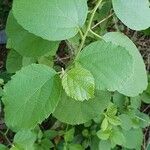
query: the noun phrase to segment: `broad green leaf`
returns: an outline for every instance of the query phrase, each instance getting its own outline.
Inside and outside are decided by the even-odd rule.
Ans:
[[[59,77],[57,77],[56,72],[52,69],[44,65],[40,65],[34,64],[23,68],[19,71],[13,76],[11,81],[6,84],[4,88],[4,95],[3,100],[5,107],[5,119],[7,126],[15,130],[22,129],[28,129],[33,128],[39,123],[40,123],[46,118],[53,112],[58,102],[60,93],[60,84]]]
[[[7,72],[12,73],[14,73],[19,70],[24,66],[27,66],[31,64],[36,62],[36,59],[31,57],[25,57],[21,56],[18,52],[14,50],[10,50],[10,52],[9,52],[7,57],[6,66]]]
[[[135,116],[131,118],[132,120],[132,127],[135,129],[139,129],[141,124],[141,120],[138,118],[136,117],[138,116]]]
[[[119,117],[115,116],[112,116],[108,117],[109,124],[110,123],[115,126],[117,126],[121,124],[121,121]]]
[[[107,109],[107,113],[106,111],[107,116],[112,117],[110,116],[115,116],[117,113],[117,106],[112,103],[110,103]]]
[[[69,146],[69,150],[84,150],[82,146],[79,144],[70,144]]]
[[[0,88],[0,97],[4,96],[3,95],[3,90],[1,86]]]
[[[87,0],[49,0],[51,1],[43,0],[28,0],[30,1],[22,0],[14,0],[13,7],[13,13],[19,24],[21,24],[25,29],[34,34],[43,38],[43,39],[52,40],[54,41],[67,39],[72,37],[76,35],[78,31],[78,28],[84,25],[87,16],[88,10],[87,4]]]
[[[34,63],[36,63],[37,59],[32,57],[23,57],[22,62],[22,66],[24,67],[30,65]]]
[[[121,114],[119,117],[121,121],[121,128],[125,130],[130,130],[132,127],[132,121],[130,117],[128,116],[130,115],[125,114]]]
[[[150,26],[149,28],[143,31],[143,33],[147,36],[149,36],[150,34]]]
[[[98,137],[96,136],[91,136],[91,140],[89,141],[91,141],[90,145],[90,149],[93,150],[99,150],[99,146],[97,145],[99,145],[99,141],[100,141]]]
[[[69,130],[65,133],[64,138],[66,142],[72,142],[74,138],[75,129],[73,128]]]
[[[76,100],[82,101],[87,100],[94,97],[95,84],[94,81],[93,75],[87,70],[83,68],[79,65],[75,65],[75,67],[74,67],[68,71],[66,71],[63,75],[62,80],[62,84],[64,89],[68,96],[69,96],[75,99]]]
[[[89,137],[90,133],[89,135],[89,130],[88,129],[84,129],[83,131],[82,129],[82,133],[83,137],[87,137],[85,138]]]
[[[46,66],[53,67],[54,65],[54,57],[56,53],[56,48],[54,48],[53,51],[49,52],[42,56],[38,58],[38,63],[41,64],[48,65]]]
[[[19,70],[21,69],[22,65],[22,61],[23,57],[17,52],[14,50],[10,50],[10,52],[8,54],[6,64],[6,68],[9,73],[14,73]]]
[[[130,99],[131,107],[135,109],[140,109],[141,105],[141,97],[139,96],[135,96],[137,97],[131,97]]]
[[[34,150],[49,150],[53,148],[54,146],[54,145],[50,140],[46,138],[47,139],[42,139],[39,144],[35,144],[34,146]]]
[[[96,88],[101,90],[105,90],[106,89],[112,91],[118,90],[122,85],[122,84],[128,80],[132,74],[133,70],[133,62],[132,58],[125,48],[111,44],[112,43],[107,43],[103,41],[98,41],[91,44],[85,48],[83,50],[80,54],[80,55],[77,61],[86,69],[90,71],[92,73],[95,80]]]
[[[150,143],[148,143],[147,148],[146,150],[150,150]]]
[[[34,150],[34,143],[36,140],[36,134],[33,132],[29,130],[24,130],[17,132],[17,133],[14,138],[14,141],[13,142],[15,146],[19,149],[24,150]]]
[[[140,121],[140,127],[145,128],[149,126],[150,126],[150,116],[146,114],[139,111],[137,115]]]
[[[39,37],[32,34],[27,31],[21,26],[19,25],[12,14],[11,12],[8,18],[7,25],[7,30],[6,28],[8,39],[9,37],[9,44],[6,46],[9,48],[16,50],[20,55],[28,57],[32,57],[41,56],[47,53],[48,52],[50,52],[55,53],[53,52],[54,50],[56,51],[58,47],[59,43],[57,42],[51,42],[47,40],[45,40]],[[26,4],[25,5],[26,7]]]
[[[38,61],[39,64],[43,64],[49,66],[49,67],[53,67],[54,63],[53,58],[53,56],[43,56],[39,58]]]
[[[112,0],[114,10],[117,16],[125,25],[134,30],[143,30],[149,27],[150,27],[150,10],[149,6],[150,4],[148,0]]]
[[[106,119],[105,117],[101,125],[101,128],[104,132],[106,130],[109,124],[108,123],[107,117]]]
[[[117,128],[116,128],[112,130],[111,137],[110,138],[112,142],[118,145],[121,145],[125,143],[125,138],[122,132]]]
[[[53,43],[53,47],[50,52],[49,52],[42,56],[38,58],[38,63],[41,64],[48,65],[46,66],[53,67],[54,65],[54,56],[55,56],[59,45],[56,47]]]
[[[126,98],[125,96],[117,92],[115,92],[113,96],[113,102],[117,107],[120,112],[122,112],[125,106],[125,102]]]
[[[99,142],[99,150],[111,150],[111,144],[109,140],[106,141],[102,140]]]
[[[0,86],[3,85],[4,85],[4,80],[0,78]]]
[[[14,146],[9,149],[11,150],[21,150],[19,149],[18,148]]]
[[[125,131],[124,129],[123,133],[125,137],[125,144],[124,142],[123,146],[130,149],[137,149],[142,146],[143,136],[142,130],[140,129],[131,129],[133,130]]]
[[[62,94],[61,99],[58,104],[54,113],[54,116],[59,120],[66,123],[71,124],[81,124],[91,120],[92,119],[96,117],[100,116],[101,113],[105,110],[107,106],[110,101],[111,98],[109,97],[111,96],[109,92],[96,91],[95,96],[95,98],[91,99],[92,100],[82,102],[78,101],[75,100],[69,97],[65,94],[65,91],[63,91]]]
[[[106,42],[111,42],[119,46],[121,46],[125,48],[132,56],[133,60],[133,73],[131,77],[125,82],[122,85],[118,91],[123,94],[132,97],[134,97],[138,95],[144,91],[142,90],[145,90],[147,86],[147,76],[145,66],[142,58],[138,50],[135,45],[128,37],[121,33],[117,32],[111,32],[104,35],[104,40],[108,41]]]
[[[47,130],[43,133],[45,134],[43,135],[45,138],[52,139],[59,135],[59,132],[55,130]]]
[[[97,133],[98,138],[102,140],[108,140],[111,134],[111,130],[107,130],[103,131],[104,130],[99,130]]]
[[[0,150],[8,150],[8,149],[5,145],[1,144],[0,145]]]
[[[150,104],[150,94],[148,94],[144,92],[141,96],[141,99],[144,103],[149,104]]]

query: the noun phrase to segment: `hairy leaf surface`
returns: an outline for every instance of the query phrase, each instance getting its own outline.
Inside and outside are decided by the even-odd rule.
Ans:
[[[132,129],[129,131],[125,131],[124,129],[123,133],[125,137],[125,144],[124,142],[123,146],[130,149],[140,149],[142,144],[143,138],[143,134],[141,129]]]
[[[34,128],[38,123],[40,123],[46,118],[53,112],[58,102],[60,93],[60,82],[54,70],[44,65],[38,65],[34,64],[23,68],[19,71],[13,76],[11,81],[6,84],[4,88],[4,94],[3,101],[5,105],[5,119],[7,126],[15,130],[22,129]]]
[[[108,42],[111,42],[117,45],[119,45],[123,47],[132,55],[133,61],[133,73],[131,77],[120,87],[118,91],[123,94],[129,96],[134,97],[138,95],[144,91],[142,90],[145,90],[147,86],[148,81],[147,80],[147,75],[144,63],[142,58],[138,50],[135,45],[128,37],[121,33],[117,32],[111,32],[104,35],[104,39]]]
[[[38,57],[43,55],[49,52],[55,53],[53,52],[55,51],[56,53],[57,48],[58,50],[59,42],[51,42],[47,40],[42,39],[42,38],[35,35],[26,31],[23,27],[18,24],[16,20],[12,14],[11,12],[8,18],[7,25],[7,35],[9,39],[9,43],[8,48],[14,49],[15,50],[20,54],[23,56],[30,57]]]
[[[59,120],[66,123],[71,124],[79,124],[84,123],[96,117],[100,116],[100,115],[106,108],[109,102],[110,102],[111,96],[108,92],[98,91],[96,91],[95,96],[95,98],[91,99],[92,100],[82,102],[78,101],[75,100],[71,98],[66,95],[65,91],[63,91],[62,94],[61,99],[58,104],[54,113],[54,116]]]
[[[112,91],[118,90],[131,76],[133,73],[133,61],[131,56],[128,51],[124,48],[113,44],[102,41],[97,41],[84,48],[80,55],[79,59],[77,60],[83,67],[91,72],[95,79],[96,88],[101,90],[105,90],[106,89]]]
[[[21,150],[23,149],[24,150],[34,150],[34,142],[36,141],[37,135],[33,132],[29,130],[21,130],[18,132],[17,133],[14,138],[14,141],[13,142],[16,147]]]
[[[67,72],[64,73],[62,80],[62,84],[64,89],[68,96],[69,96],[77,100],[82,101],[87,100],[94,97],[94,93],[95,85],[93,75],[87,70],[83,68],[79,65],[76,65],[76,66]]]
[[[112,0],[114,10],[117,16],[125,25],[134,30],[143,30],[149,27],[150,27],[150,10],[149,6],[150,4],[148,0]]]
[[[19,24],[21,24],[25,29],[34,34],[48,40],[54,40],[54,41],[58,40],[62,40],[70,38],[76,35],[78,31],[78,28],[82,26],[85,22],[88,13],[87,0],[36,0],[14,0],[13,7],[13,13]],[[34,3],[34,8],[33,6]]]
[[[10,51],[7,56],[6,67],[7,71],[10,73],[14,73],[19,70],[21,69],[22,65],[22,61],[23,57],[17,52],[13,50],[10,50]]]

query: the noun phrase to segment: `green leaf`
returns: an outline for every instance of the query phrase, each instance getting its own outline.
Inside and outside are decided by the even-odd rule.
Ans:
[[[135,96],[137,97],[131,97],[130,99],[131,107],[135,109],[140,109],[141,105],[141,97],[139,96]]]
[[[105,117],[101,125],[101,128],[104,132],[106,130],[109,124],[108,123],[107,117],[106,119]]]
[[[82,146],[78,144],[70,144],[69,146],[69,150],[84,150]]]
[[[1,144],[0,145],[0,150],[8,150],[8,149],[5,145]]]
[[[150,94],[148,94],[145,92],[141,95],[141,99],[144,103],[149,104],[150,104]]]
[[[54,64],[53,60],[53,56],[43,56],[39,58],[38,61],[39,64],[43,64],[49,66],[49,67],[53,67]]]
[[[130,130],[132,127],[132,121],[130,117],[128,116],[130,115],[125,114],[121,114],[119,117],[121,121],[121,125],[122,129],[126,130]]]
[[[97,136],[91,136],[90,141],[91,141],[90,145],[90,149],[93,150],[99,150],[99,146],[98,145],[100,140],[99,139]]]
[[[34,63],[36,63],[37,59],[32,57],[23,57],[22,62],[22,66],[24,67],[30,65]]]
[[[142,90],[145,90],[147,86],[147,76],[145,66],[142,58],[138,50],[135,45],[128,37],[121,33],[117,32],[109,32],[111,33],[107,33],[104,37],[104,40],[111,42],[119,46],[119,45],[123,47],[129,52],[133,59],[133,72],[131,77],[125,82],[122,85],[118,91],[123,94],[127,96],[134,97],[138,95],[144,91]],[[130,5],[130,2],[129,3]]]
[[[112,117],[110,116],[115,116],[117,113],[117,106],[111,103],[110,103],[107,109],[107,113],[106,111],[107,116]]]
[[[10,50],[10,52],[9,52],[7,57],[6,66],[7,72],[11,73],[15,73],[16,71],[20,70],[22,66],[27,66],[36,62],[36,59],[31,57],[25,57],[21,56],[18,52],[14,50]]]
[[[39,58],[38,59],[38,63],[41,64],[48,65],[46,66],[53,67],[54,65],[54,57],[57,51],[58,47],[57,46],[57,50],[56,47],[53,45],[54,46],[51,52],[49,52]]]
[[[117,128],[116,128],[112,130],[111,137],[110,138],[112,142],[118,145],[121,145],[125,143],[125,138],[122,132]]]
[[[54,70],[44,65],[40,65],[34,64],[23,68],[19,71],[13,76],[11,81],[6,84],[4,88],[4,95],[3,100],[5,107],[5,119],[7,126],[14,129],[14,130],[21,129],[28,129],[33,128],[38,124],[36,123],[40,123],[46,118],[53,112],[58,102],[60,93],[60,82]]]
[[[10,148],[10,150],[21,150],[19,149],[18,148],[13,146],[13,147]]]
[[[150,150],[150,143],[149,143],[146,150]]]
[[[8,54],[6,64],[6,68],[9,73],[14,73],[19,70],[21,69],[22,65],[22,61],[23,57],[17,52],[14,50],[10,50],[10,52]]]
[[[125,137],[125,141],[127,141],[122,145],[125,147],[131,149],[135,149],[142,146],[143,136],[142,130],[140,129],[131,129],[133,130],[125,131],[124,129],[123,133]]]
[[[36,140],[36,134],[33,132],[29,130],[23,130],[21,131],[20,131],[16,134],[14,138],[14,142],[13,142],[15,146],[19,149],[24,150],[34,150],[34,143]]]
[[[54,115],[57,119],[63,122],[70,124],[79,124],[84,123],[91,120],[92,119],[101,115],[101,113],[105,110],[107,106],[110,101],[111,97],[110,93],[101,91],[96,91],[95,96],[95,98],[91,99],[92,100],[82,102],[78,101],[75,100],[67,96],[65,92],[63,90],[62,94],[61,99],[58,104],[55,110]]]
[[[0,86],[3,85],[4,85],[4,79],[1,79],[0,77]]]
[[[80,55],[77,61],[86,69],[90,71],[93,75],[95,79],[96,88],[102,90],[106,89],[112,91],[118,90],[122,85],[122,84],[128,80],[132,74],[133,66],[132,68],[133,63],[132,58],[126,50],[122,47],[114,45],[110,43],[107,43],[103,41],[98,41],[91,44],[85,48],[83,50],[80,54]]]
[[[124,108],[125,104],[126,97],[123,95],[117,92],[115,92],[113,96],[113,103],[117,106],[118,110],[122,112]]]
[[[9,44],[6,46],[9,48],[16,50],[20,55],[28,57],[32,57],[41,56],[47,53],[48,52],[50,52],[55,53],[52,51],[57,50],[59,43],[57,42],[51,42],[47,40],[45,40],[39,37],[32,34],[27,31],[21,26],[19,25],[12,14],[11,12],[8,18],[7,24],[6,28],[7,26],[6,32],[7,30],[7,35],[9,39]],[[25,5],[26,7],[26,4]]]
[[[0,97],[4,96],[3,95],[3,90],[1,86],[0,88]]]
[[[99,130],[97,133],[98,138],[102,140],[106,140],[109,139],[109,138],[111,134],[111,130],[107,130],[103,131],[104,130]]]
[[[59,132],[55,130],[48,130],[44,132],[44,137],[49,138],[47,139],[52,139],[59,135]]]
[[[110,116],[109,118],[108,116],[108,121],[113,125],[117,126],[121,124],[121,121],[119,117],[115,116]]]
[[[75,129],[73,128],[69,130],[65,133],[64,138],[66,142],[72,142],[74,138]]]
[[[82,101],[87,100],[94,97],[94,95],[95,85],[93,75],[87,70],[83,68],[79,65],[74,66],[71,70],[67,71],[63,74],[62,80],[62,84],[64,89],[68,96],[69,96],[75,99],[76,100]]]
[[[76,35],[78,31],[78,28],[84,25],[87,16],[88,10],[87,4],[87,0],[54,0],[50,1],[44,0],[43,1],[39,0],[32,0],[28,1],[24,0],[20,1],[18,0],[14,0],[13,7],[13,13],[19,24],[21,24],[25,29],[34,34],[43,38],[43,39],[52,40],[54,41],[67,39],[72,37]]]
[[[150,119],[149,115],[146,114],[139,111],[137,115],[140,121],[140,127],[145,128],[149,126],[150,126]]]
[[[34,146],[35,146],[34,150],[49,150],[53,148],[54,146],[54,145],[49,139],[45,138],[46,139],[42,139],[39,144],[35,144]]]
[[[106,140],[108,141],[101,140],[99,143],[99,150],[111,150],[111,145],[110,141]]]
[[[115,13],[117,16],[125,25],[134,30],[143,30],[149,27],[150,27],[150,14],[149,1],[147,0],[116,0],[112,0],[113,6]]]

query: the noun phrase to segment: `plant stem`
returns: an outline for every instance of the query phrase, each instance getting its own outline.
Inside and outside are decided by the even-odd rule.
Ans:
[[[111,14],[96,24],[91,28],[93,29],[95,28],[105,21],[114,15],[114,13]]]
[[[1,131],[0,132],[0,133],[4,138],[9,145],[13,145],[12,144],[6,135],[6,134]]]
[[[84,36],[83,33],[79,27],[79,33],[81,37],[82,40]]]
[[[102,37],[93,31],[91,30],[88,31],[90,32],[96,37],[100,39],[102,39]]]
[[[82,41],[77,51],[77,56],[76,54],[75,60],[78,58],[81,51],[84,45],[86,38],[88,34],[91,29],[92,22],[96,12],[102,1],[103,0],[98,0],[97,4],[96,4],[95,8],[94,8],[90,18],[89,23],[87,27],[87,29],[82,39]]]

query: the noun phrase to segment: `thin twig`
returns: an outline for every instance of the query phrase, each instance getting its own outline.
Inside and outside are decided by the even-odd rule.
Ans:
[[[102,1],[103,0],[98,0],[98,1],[95,7],[92,12],[89,22],[88,26],[84,35],[82,39],[82,41],[77,51],[77,56],[76,54],[75,61],[77,59],[84,45],[86,38],[88,34],[91,29],[92,22],[96,12]]]
[[[79,27],[79,33],[81,37],[82,40],[84,36],[82,31]]]
[[[114,15],[114,13],[111,14],[96,24],[91,28],[93,29],[95,28],[105,21]]]
[[[102,37],[93,31],[91,30],[89,31],[96,37],[100,39],[102,39]]]
[[[9,140],[6,134],[1,131],[0,132],[0,133],[4,138],[10,147],[10,145],[12,145],[11,141]]]

